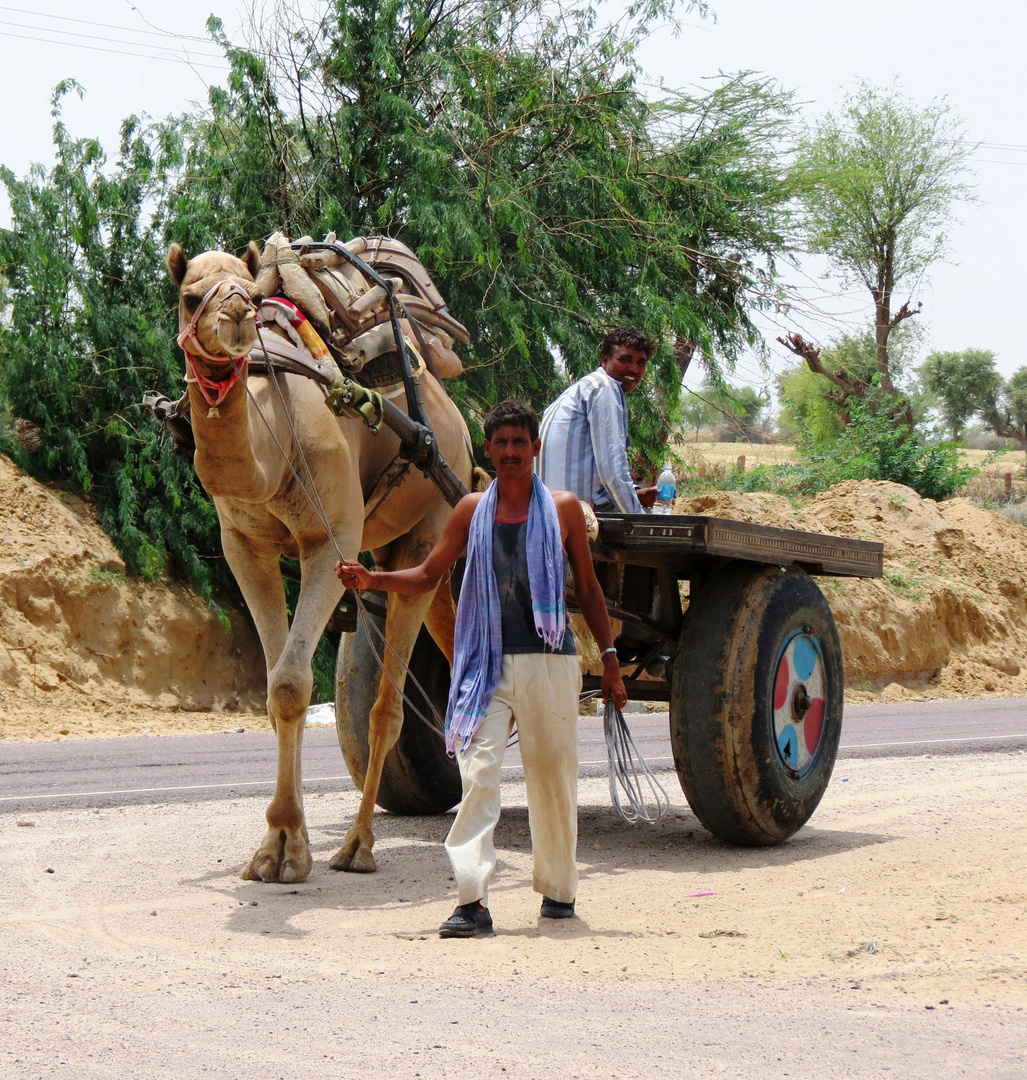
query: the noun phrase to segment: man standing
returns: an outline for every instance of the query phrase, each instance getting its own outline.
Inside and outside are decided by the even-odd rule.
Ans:
[[[594,574],[581,505],[570,491],[550,492],[531,471],[539,447],[537,415],[518,401],[497,404],[484,418],[485,452],[496,470],[496,479],[486,492],[469,494],[458,503],[440,540],[421,565],[397,572],[368,571],[355,561],[337,564],[336,570],[346,587],[414,594],[432,591],[466,548],[467,560],[456,619],[453,674],[446,720],[447,748],[457,756],[464,795],[446,843],[459,893],[457,909],[439,929],[442,937],[472,937],[493,932],[487,889],[497,860],[492,836],[500,814],[500,770],[509,735],[516,724],[525,777],[533,852],[533,885],[543,895],[541,917],[572,918],[577,890],[577,715],[581,676],[564,605],[564,552],[573,572],[575,597],[603,656],[603,695],[622,707],[628,698],[619,670],[603,594]]]
[[[599,512],[642,513],[655,502],[656,487],[635,490],[628,462],[628,419],[625,397],[643,381],[647,363],[655,351],[655,343],[640,330],[623,326],[609,331],[600,346],[600,367],[571,386],[549,405],[541,418],[539,476],[551,490],[568,489]]]

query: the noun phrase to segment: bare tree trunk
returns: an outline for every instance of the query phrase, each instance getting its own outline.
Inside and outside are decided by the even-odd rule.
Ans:
[[[833,371],[825,366],[821,359],[821,349],[808,342],[798,334],[793,333],[776,339],[797,356],[804,360],[811,371],[823,376],[836,386],[837,390],[823,392],[824,399],[841,407],[843,411],[843,423],[848,424],[850,417],[850,399],[855,398],[869,400],[872,410],[877,411],[870,395],[872,385],[840,368]],[[903,437],[902,442],[914,428],[914,419],[909,401],[897,393],[889,377],[887,388],[882,378],[882,389],[886,389],[896,404],[888,412],[895,423],[907,429],[907,435]]]

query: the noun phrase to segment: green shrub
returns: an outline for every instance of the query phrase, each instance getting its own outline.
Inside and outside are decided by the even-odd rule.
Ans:
[[[870,479],[890,481],[914,489],[921,497],[936,500],[947,498],[978,473],[980,469],[960,464],[958,447],[953,443],[928,443],[916,432],[895,424],[884,408],[875,413],[869,401],[855,401],[851,407],[851,422],[835,440],[817,443],[808,435],[802,436],[797,447],[799,462],[786,465],[759,465],[744,474],[733,471],[724,483],[726,489],[742,491],[771,491],[792,496],[812,496],[842,481]]]

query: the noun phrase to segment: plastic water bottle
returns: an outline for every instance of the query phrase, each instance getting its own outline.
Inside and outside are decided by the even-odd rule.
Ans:
[[[659,476],[657,482],[657,495],[653,509],[654,513],[668,515],[673,513],[674,503],[676,495],[676,477],[668,462]]]

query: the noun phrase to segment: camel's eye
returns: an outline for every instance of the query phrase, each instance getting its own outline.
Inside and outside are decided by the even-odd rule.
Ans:
[[[200,298],[193,295],[186,295],[183,300],[186,311],[192,314],[194,314],[200,303]]]

